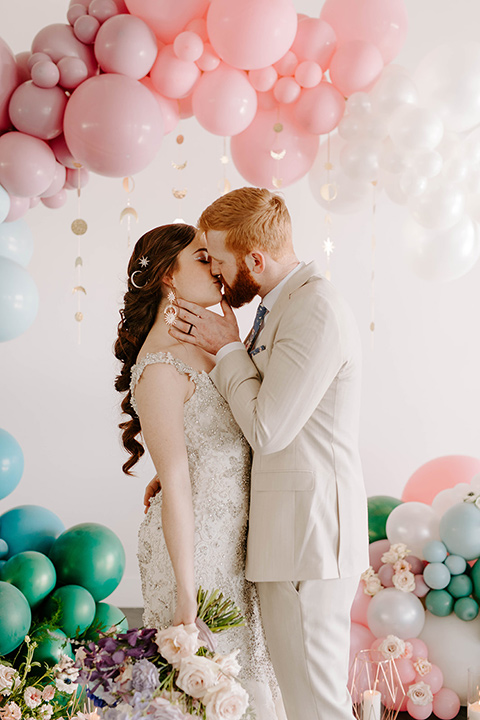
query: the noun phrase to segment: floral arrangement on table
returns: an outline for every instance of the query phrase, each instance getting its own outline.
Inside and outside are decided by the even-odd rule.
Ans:
[[[78,682],[86,687],[87,696],[94,704],[96,711],[79,715],[79,720],[96,720],[100,717],[110,720],[138,720],[143,717],[150,717],[154,720],[180,720],[193,717],[208,720],[239,720],[247,710],[249,700],[247,692],[236,679],[241,668],[237,660],[238,649],[224,656],[215,652],[214,634],[244,624],[238,608],[218,591],[207,593],[200,588],[198,592],[198,616],[195,624],[172,626],[164,630],[151,628],[133,629],[123,633],[104,633],[96,643],[90,642],[76,651],[76,665],[79,670]]]
[[[393,587],[404,592],[413,592],[420,597],[428,591],[421,579],[425,563],[420,559],[412,555],[405,543],[395,543],[390,545],[390,549],[382,554],[382,564],[376,574],[371,565],[361,576],[364,583],[364,593],[373,597],[385,587]]]

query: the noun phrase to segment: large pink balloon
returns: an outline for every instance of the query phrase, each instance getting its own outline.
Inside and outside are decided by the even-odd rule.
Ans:
[[[296,36],[291,49],[300,61],[310,60],[318,63],[324,72],[329,66],[331,58],[335,50],[337,41],[335,33],[332,27],[325,21],[317,18],[305,17],[301,17],[298,22],[298,26]]]
[[[330,78],[332,82],[344,96],[348,97],[356,92],[370,89],[379,77],[383,69],[383,61],[380,52],[376,46],[361,40],[352,40],[339,46],[333,55],[330,64]]]
[[[50,141],[50,146],[53,151],[58,162],[65,166],[67,168],[75,168],[75,163],[78,162],[73,156],[70,151],[66,144],[65,139],[63,134]]]
[[[282,132],[275,132],[274,127],[279,121],[277,110],[266,111],[260,110],[252,122],[246,130],[231,139],[231,151],[233,162],[243,178],[254,185],[273,189],[277,180],[277,186],[285,187],[297,181],[307,173],[314,162],[319,142],[318,137],[302,130],[287,111],[281,114],[280,123],[283,128]],[[272,157],[271,152],[282,154],[285,149],[285,156],[280,160]]]
[[[110,18],[102,24],[95,38],[94,50],[97,61],[104,72],[119,73],[138,80],[147,75],[151,68],[157,56],[157,43],[154,33],[143,20],[132,15],[122,14]]]
[[[60,163],[56,161],[55,168],[55,172],[54,177],[50,185],[42,194],[43,198],[52,196],[57,194],[63,187],[65,183],[66,177],[66,168]]]
[[[383,563],[382,559],[382,555],[390,549],[390,543],[388,539],[381,539],[373,542],[369,544],[369,560],[370,564],[375,572],[377,572]]]
[[[126,4],[130,13],[144,20],[159,39],[166,43],[172,43],[175,38],[186,26],[192,20],[203,16],[208,6],[208,0],[165,0],[126,0]]]
[[[305,131],[316,134],[323,134],[328,133],[335,129],[343,116],[345,109],[345,100],[341,93],[329,82],[321,82],[316,87],[303,90],[299,99],[295,105],[293,110],[298,123]]]
[[[189,95],[192,91],[201,73],[195,62],[181,60],[175,54],[172,45],[166,45],[159,53],[150,73],[151,80],[157,92],[166,97],[179,99]]]
[[[31,206],[29,197],[22,197],[14,196],[10,194],[9,196],[10,200],[10,207],[8,215],[6,217],[4,222],[13,222],[23,217]]]
[[[32,53],[40,52],[45,53],[56,63],[62,58],[66,56],[79,58],[85,62],[89,76],[94,75],[97,71],[97,63],[92,48],[79,41],[75,36],[72,27],[66,24],[53,24],[45,27],[37,33],[32,43]]]
[[[205,129],[214,134],[224,136],[231,136],[236,135],[246,129],[250,124],[255,116],[257,109],[257,95],[249,81],[245,72],[221,63],[218,68],[208,73],[204,73],[197,83],[193,92],[192,101],[193,111],[198,121]]]
[[[368,627],[367,612],[368,606],[371,601],[372,597],[364,592],[365,584],[361,579],[351,608],[351,614],[350,614],[352,622]]]
[[[297,15],[291,0],[212,0],[207,17],[207,25],[210,41],[215,50],[224,61],[235,67],[245,69],[257,69],[269,66],[282,58],[292,45],[297,29]]]
[[[107,73],[87,80],[74,91],[67,106],[64,122],[64,133],[66,142],[74,157],[89,169],[99,174],[115,177],[122,177],[134,174],[145,168],[151,161],[160,147],[163,135],[163,120],[158,104],[150,92],[137,81],[122,75]]]
[[[30,135],[19,132],[8,132],[0,137],[0,183],[11,195],[28,198],[42,194],[50,185],[54,178],[56,167],[55,155],[46,142]]]
[[[396,56],[403,45],[406,38],[408,23],[407,11],[403,0],[350,0],[325,0],[320,17],[332,26],[337,36],[338,44],[354,40],[362,40],[376,45],[381,52],[384,62],[388,63]]]
[[[19,83],[21,76],[14,54],[1,37],[0,40],[0,132],[9,128],[11,124],[8,112],[8,105],[12,94]]]
[[[351,622],[350,649],[350,666],[352,663],[356,654],[362,650],[370,648],[375,639],[375,637],[368,628],[355,622]]]
[[[171,132],[175,128],[178,123],[180,115],[179,110],[179,103],[177,99],[166,98],[158,93],[154,87],[151,79],[148,75],[140,81],[152,94],[158,104],[162,114],[165,135]]]
[[[60,135],[63,128],[63,120],[68,98],[63,90],[57,86],[49,88],[39,87],[31,81],[27,81],[19,86],[14,92],[11,98],[9,107],[10,117],[13,124],[18,130],[45,140],[50,140]]]
[[[440,491],[451,488],[460,483],[469,483],[476,474],[480,472],[480,459],[468,456],[458,455],[451,455],[437,458],[426,463],[416,470],[409,479],[402,493],[402,501],[417,501],[430,504]]]

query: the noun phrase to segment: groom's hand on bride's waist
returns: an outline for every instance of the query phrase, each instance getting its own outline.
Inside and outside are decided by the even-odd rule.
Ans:
[[[196,345],[202,349],[214,355],[227,344],[240,341],[239,331],[236,319],[232,309],[224,299],[221,304],[222,315],[210,311],[198,305],[179,298],[176,302],[178,313],[175,323],[169,330],[170,335],[180,341]]]
[[[157,493],[161,491],[161,484],[159,479],[156,474],[155,476],[149,483],[146,487],[144,497],[144,506],[145,504],[144,513],[146,514],[150,506],[150,500],[155,497]]]

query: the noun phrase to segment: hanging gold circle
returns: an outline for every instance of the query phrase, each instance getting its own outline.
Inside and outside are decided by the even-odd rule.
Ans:
[[[81,163],[77,162],[73,162],[74,168],[79,169],[80,169],[84,166]]]
[[[182,199],[186,196],[187,192],[187,189],[185,188],[182,190],[178,190],[174,188],[173,187],[172,192],[173,196],[177,199]]]
[[[321,186],[320,192],[321,196],[324,200],[328,202],[333,201],[337,197],[338,191],[337,187],[335,183],[327,183]]]
[[[80,218],[77,218],[72,222],[71,227],[72,232],[77,235],[82,235],[86,233],[88,227],[86,221]]]
[[[372,322],[370,324],[370,331],[375,331],[375,324],[376,323]]]
[[[83,313],[81,312],[76,312],[75,315],[75,319],[77,322],[81,322],[83,319]]]
[[[182,144],[184,141],[184,136],[181,134],[179,134],[176,139],[177,144]]]
[[[223,184],[223,189],[222,193],[223,195],[229,192],[231,188],[231,185],[229,180],[225,178]]]
[[[283,131],[283,124],[279,122],[278,122],[274,124],[273,129],[276,133],[279,133]]]
[[[123,178],[123,189],[128,193],[134,192],[133,191],[135,187],[135,183],[133,178],[129,176]]]

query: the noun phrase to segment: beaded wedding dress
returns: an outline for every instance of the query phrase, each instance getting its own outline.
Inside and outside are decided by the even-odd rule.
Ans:
[[[240,648],[238,659],[242,667],[240,679],[249,693],[254,717],[258,720],[276,720],[273,698],[279,693],[266,646],[255,585],[245,580],[244,574],[248,512],[251,456],[250,449],[231,413],[229,406],[217,391],[208,374],[194,370],[169,353],[148,353],[131,371],[132,404],[135,410],[134,389],[146,366],[155,363],[171,364],[179,373],[186,374],[195,384],[195,391],[184,407],[184,430],[192,489],[195,529],[194,562],[197,585],[206,590],[218,589],[235,602],[245,619],[247,625],[216,635],[217,652],[224,653]],[[138,553],[144,603],[143,623],[147,627],[167,628],[172,622],[175,603],[175,578],[162,531],[161,514],[162,495],[160,491],[151,501],[150,509],[140,527]]]

